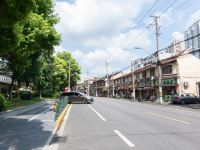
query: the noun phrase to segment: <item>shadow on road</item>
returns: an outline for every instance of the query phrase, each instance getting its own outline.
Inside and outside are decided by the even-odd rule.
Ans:
[[[182,107],[196,109],[200,109],[200,103],[196,103],[198,104],[187,104],[183,105],[179,104],[169,104],[169,105]]]
[[[3,150],[11,149],[20,150],[27,150],[36,149],[40,148],[44,146],[51,133],[50,131],[44,130],[43,126],[43,122],[42,122],[39,120],[34,120],[30,122],[29,123],[27,119],[23,119],[14,117],[13,118],[9,118],[4,120],[0,120],[0,149]]]

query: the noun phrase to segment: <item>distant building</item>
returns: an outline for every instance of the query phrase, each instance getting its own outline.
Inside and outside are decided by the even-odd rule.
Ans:
[[[184,42],[181,42],[185,39],[184,38],[183,36],[182,38],[176,39],[173,40],[170,44],[165,50],[160,52],[159,55],[159,57],[161,60],[164,59],[174,56],[180,52],[184,50],[185,50],[185,46]]]
[[[187,31],[185,31],[185,35],[184,36],[186,37],[184,37],[186,41],[185,42],[185,47],[191,50],[194,55],[199,58],[200,58],[200,34],[199,36],[200,32],[200,20],[196,22],[190,27],[189,27]]]

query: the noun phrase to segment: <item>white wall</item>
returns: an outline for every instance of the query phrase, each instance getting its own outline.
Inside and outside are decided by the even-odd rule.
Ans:
[[[190,54],[189,54],[187,55],[182,56],[177,59],[178,66],[180,79],[179,81],[180,85],[180,91],[182,91],[186,93],[192,93],[196,95],[200,94],[198,93],[197,82],[199,82],[200,80],[200,59]],[[189,85],[187,89],[185,89],[183,85],[185,83],[183,82],[188,82]]]

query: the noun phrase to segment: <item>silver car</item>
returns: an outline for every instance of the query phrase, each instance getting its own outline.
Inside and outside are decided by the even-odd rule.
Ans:
[[[61,96],[64,97],[62,96],[67,96],[68,98],[68,102],[71,103],[86,103],[84,104],[89,103],[95,102],[94,101],[94,99],[92,97],[80,92],[64,92],[66,93],[62,93]]]

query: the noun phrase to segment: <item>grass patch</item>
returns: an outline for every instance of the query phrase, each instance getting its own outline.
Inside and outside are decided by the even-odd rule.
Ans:
[[[9,109],[13,109],[26,106],[39,103],[45,100],[43,99],[38,98],[34,98],[30,100],[24,100],[12,99],[10,102],[11,104]]]

